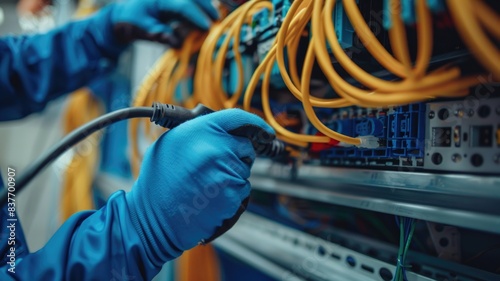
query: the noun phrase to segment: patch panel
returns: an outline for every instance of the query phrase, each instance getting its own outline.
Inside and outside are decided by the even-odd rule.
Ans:
[[[319,152],[319,159],[323,165],[390,168],[405,167],[433,171],[439,171],[498,174],[500,170],[500,98],[493,98],[482,100],[468,98],[460,101],[419,103],[388,109],[369,109],[347,108],[339,110],[331,115],[325,123],[329,128],[343,134],[355,137],[360,136],[373,135],[380,138],[381,147],[374,149],[366,149],[339,146],[329,147],[322,146]],[[315,130],[309,128],[309,134],[317,134]]]
[[[486,98],[480,99],[472,96],[462,101],[432,102],[427,104],[427,116],[426,125],[428,129],[426,137],[427,142],[424,165],[425,169],[456,172],[489,173],[500,174],[500,98]]]
[[[407,167],[416,169],[453,171],[453,167],[459,167],[458,171],[484,172],[488,173],[495,172],[499,167],[491,165],[500,162],[500,154],[496,152],[487,157],[482,151],[489,151],[500,144],[500,124],[494,125],[482,122],[470,125],[464,124],[436,124],[436,120],[449,119],[451,112],[447,110],[430,110],[425,102],[392,108],[378,109],[345,108],[336,110],[316,109],[324,123],[335,131],[352,137],[372,135],[379,138],[381,146],[375,149],[361,149],[354,147],[332,146],[335,144],[311,145],[309,150],[314,157],[318,157],[324,165],[389,168]],[[292,1],[288,0],[272,0],[273,11],[263,9],[253,15],[252,23],[243,26],[240,43],[244,72],[244,88],[248,84],[251,74],[269,51],[285,16],[289,11]],[[389,74],[377,71],[377,64],[365,58],[366,49],[355,42],[359,41],[341,3],[337,2],[332,15],[341,45],[358,65],[380,77],[389,80],[394,78]],[[435,57],[431,62],[434,67],[463,55],[463,47],[453,30],[453,26],[439,25],[440,20],[446,17],[443,0],[427,0],[437,26],[435,37],[446,38],[434,46],[434,52],[442,57]],[[359,1],[360,12],[371,27],[382,26],[387,27],[384,17],[388,2],[366,1]],[[240,76],[235,74],[238,69],[231,47],[227,54],[223,85],[225,91],[230,95],[236,91]],[[271,70],[270,81],[271,87],[276,90],[274,97],[278,96],[277,100],[284,100],[278,92],[286,88],[276,63]],[[414,0],[401,2],[403,20],[407,23],[415,21]],[[293,131],[319,135],[311,126],[288,128]],[[388,46],[387,31],[382,27],[376,36],[384,46]],[[496,109],[487,110],[477,107],[475,114],[477,118],[494,113]],[[192,87],[191,81],[185,81],[184,88],[178,87],[177,92],[189,91]],[[415,25],[407,25],[410,43],[415,34]],[[303,112],[300,104],[286,103],[286,110],[297,107],[297,112]],[[313,72],[312,80],[319,83],[325,82],[324,77]],[[431,123],[427,120],[430,113],[436,115]],[[258,94],[252,102],[258,108]],[[272,105],[274,114],[282,112]],[[336,97],[335,93],[329,92],[326,97]],[[349,82],[356,85],[356,81],[346,78]],[[344,72],[340,71],[341,76],[349,76]],[[469,152],[465,152],[465,144],[469,148]],[[461,53],[452,55],[451,50]],[[459,114],[469,115],[468,111]],[[307,123],[303,117],[301,123]],[[299,47],[299,54],[304,51]],[[452,151],[460,151],[448,155]]]
[[[353,108],[341,110],[332,116],[330,121],[326,123],[331,129],[353,137],[372,135],[380,138],[381,147],[374,149],[364,149],[353,147],[345,147],[339,146],[326,149],[320,152],[320,159],[323,164],[328,165],[353,166],[365,166],[422,167],[425,144],[425,104],[412,104],[412,105],[397,107],[389,109],[363,109]]]
[[[268,10],[264,10],[257,14],[258,19],[257,24],[262,32],[258,37],[257,55],[261,63],[274,42],[279,29],[291,5],[291,1],[287,0],[272,0],[274,11],[272,15],[270,15]],[[281,77],[277,63],[275,63],[272,68],[270,78],[270,84],[276,88],[284,88],[286,87]],[[285,54],[285,63],[287,66],[288,63]]]

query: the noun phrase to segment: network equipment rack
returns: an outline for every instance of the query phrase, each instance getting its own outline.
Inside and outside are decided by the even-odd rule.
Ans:
[[[379,148],[367,149],[352,147],[335,147],[321,151],[320,154],[321,163],[325,165],[346,166],[396,167],[403,167],[422,168],[424,164],[425,142],[425,113],[426,109],[424,104],[419,103],[410,105],[384,109],[362,109],[358,108],[344,109],[333,115],[326,124],[334,130],[350,136],[365,136],[372,135],[379,138],[381,144]]]
[[[496,68],[482,58],[477,46],[471,45],[472,36],[465,36],[461,25],[471,24],[472,16],[485,29],[492,29],[485,34],[498,52],[498,36],[489,20],[500,15],[500,1],[477,0],[469,12],[471,18],[457,19],[457,0],[389,0],[383,1],[365,0],[321,1],[322,21],[329,18],[325,7],[334,3],[331,17],[335,35],[343,55],[376,81],[399,82],[409,80],[375,56],[362,32],[374,34],[369,40],[377,41],[390,57],[398,57],[392,28],[396,25],[394,14],[398,12],[402,21],[410,60],[410,68],[414,67],[422,45],[421,30],[429,27],[422,24],[422,2],[429,13],[432,45],[427,66],[420,75],[441,74],[454,68],[454,78],[447,85],[431,84],[441,90],[426,95],[424,86],[402,94],[414,97],[423,92],[416,102],[373,103],[369,105],[352,92],[347,106],[313,106],[315,115],[329,130],[351,138],[372,137],[377,139],[377,145],[349,144],[330,135],[316,123],[306,109],[304,93],[308,91],[309,101],[316,99],[331,100],[346,97],[347,90],[339,89],[325,69],[325,62],[347,83],[368,95],[376,95],[380,92],[395,96],[401,94],[388,88],[369,85],[343,64],[333,42],[318,42],[313,40],[322,30],[313,28],[315,18],[311,16],[299,33],[298,45],[277,46],[283,29],[292,10],[299,3],[303,11],[319,2],[303,0],[260,1],[263,8],[249,13],[242,23],[238,41],[231,24],[218,38],[210,38],[210,42],[217,42],[212,53],[203,53],[205,45],[191,58],[188,73],[176,86],[177,95],[175,101],[181,104],[193,105],[192,99],[213,104],[215,108],[242,107],[260,115],[270,122],[287,146],[288,155],[273,159],[257,159],[250,180],[255,191],[249,209],[251,213],[242,217],[242,222],[216,243],[221,249],[280,280],[405,280],[399,272],[405,271],[409,281],[421,280],[480,281],[500,280],[500,258],[496,245],[500,244],[500,93]],[[400,231],[393,220],[419,220],[420,229],[417,233],[436,249],[422,254],[420,248],[409,245],[408,262],[402,262],[405,246],[389,245],[381,246],[369,229],[348,229],[353,225],[332,225],[330,220],[338,213],[332,211],[319,217],[312,216],[312,209],[322,204],[349,207],[342,215],[365,209],[361,219],[368,222],[372,218],[389,217],[391,221],[383,223],[393,235],[407,237],[409,231]],[[285,213],[285,217],[299,217],[300,224],[292,225],[277,214],[264,216],[261,207],[255,199],[262,193],[305,200],[306,210],[286,209],[280,201],[268,204]],[[317,56],[320,52],[316,48],[326,48],[327,56],[316,60],[309,75],[303,72],[310,45]],[[330,237],[308,232],[307,226],[318,225],[330,227]],[[220,72],[221,81],[200,80],[194,73]],[[224,1],[232,12],[242,11],[234,8],[259,1]],[[351,22],[357,11],[369,30],[360,31],[360,25]],[[284,75],[292,76],[292,58],[296,63],[296,76],[291,86]],[[470,86],[451,91],[462,80],[471,81]],[[277,63],[278,47],[282,47],[284,66]],[[440,240],[445,237],[457,247],[450,252],[450,247]],[[473,262],[468,262],[453,254],[473,257]],[[311,89],[301,89],[304,77]],[[263,65],[270,68],[270,73],[259,72]],[[222,61],[216,61],[221,52],[225,54]],[[276,56],[266,65],[269,54]],[[266,114],[266,101],[272,114]],[[304,264],[312,257],[315,264]],[[479,17],[475,7],[485,16]],[[290,134],[278,131],[279,126]],[[302,94],[298,96],[293,86]]]
[[[352,108],[342,109],[329,116],[325,123],[332,129],[346,135],[353,136],[360,136],[373,135],[380,138],[381,146],[375,149],[367,149],[337,146],[321,150],[318,157],[323,165],[336,166],[368,167],[394,169],[481,173],[491,174],[500,173],[500,98],[496,98],[493,93],[487,97],[450,101],[421,103],[385,109],[370,109]]]

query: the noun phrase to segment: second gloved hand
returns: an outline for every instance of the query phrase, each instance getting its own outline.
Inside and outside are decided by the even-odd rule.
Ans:
[[[161,265],[200,243],[210,241],[227,231],[236,221],[244,210],[250,193],[250,184],[248,179],[255,156],[255,152],[251,142],[247,137],[236,136],[242,128],[259,128],[254,131],[267,137],[274,134],[273,130],[258,116],[236,109],[229,109],[209,114],[184,123],[162,135],[146,152],[138,179],[127,197],[132,221],[135,229],[139,234],[151,261],[157,265]]]
[[[114,6],[111,18],[115,35],[119,42],[124,43],[128,43],[138,39],[154,41],[170,45],[174,47],[180,47],[182,38],[181,37],[187,34],[177,34],[176,27],[180,24],[184,27],[208,30],[213,20],[217,20],[219,16],[217,11],[210,0],[129,0],[122,3],[119,3]],[[178,32],[186,32],[186,30]]]

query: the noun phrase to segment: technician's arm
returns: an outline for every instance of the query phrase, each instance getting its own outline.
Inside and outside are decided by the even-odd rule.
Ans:
[[[250,170],[256,155],[252,142],[247,137],[238,137],[242,130],[252,130],[256,136],[270,136],[275,133],[264,121],[255,115],[236,109],[231,109],[208,114],[189,121],[163,134],[145,153],[139,176],[131,191],[126,194],[122,191],[115,193],[101,210],[78,213],[70,218],[41,250],[18,259],[13,273],[9,272],[10,264],[0,264],[0,280],[72,280],[152,280],[164,263],[177,257],[184,251],[195,247],[198,243],[209,242],[226,232],[237,220],[246,207],[250,193]]]
[[[125,199],[125,193],[121,191],[111,196],[105,207],[97,211],[82,212],[70,217],[42,249],[17,261],[17,266],[13,269],[15,273],[6,271],[11,267],[3,263],[0,269],[0,280],[115,280],[151,280],[162,267],[153,264],[147,256],[139,236],[132,226],[129,213],[129,208]]]
[[[0,39],[0,121],[10,120],[22,118],[34,112],[41,111],[49,101],[85,85],[93,79],[105,74],[113,69],[120,54],[125,48],[126,44],[119,44],[113,36],[110,15],[112,8],[108,6],[97,15],[87,19],[70,23],[44,34],[17,37],[9,36]]]
[[[132,40],[141,39],[176,45],[180,44],[169,24],[174,20],[181,21],[189,26],[204,30],[208,29],[212,21],[218,18],[217,9],[207,0],[130,0],[107,6],[89,19],[73,22],[44,34],[29,36],[0,38],[0,121],[18,119],[43,109],[48,102],[64,94],[86,85],[93,79],[103,75],[113,69],[120,54]]]

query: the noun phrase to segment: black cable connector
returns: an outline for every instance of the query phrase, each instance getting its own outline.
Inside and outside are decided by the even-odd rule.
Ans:
[[[185,108],[168,104],[163,104],[155,102],[153,105],[154,111],[150,121],[160,126],[171,129],[187,121],[203,115],[213,113],[213,110],[201,104],[190,110]],[[285,152],[285,144],[266,133],[256,126],[248,125],[249,126],[244,126],[230,132],[233,135],[246,137],[251,140],[257,155],[273,158],[282,154]]]
[[[56,159],[65,152],[78,143],[95,132],[117,122],[128,119],[135,118],[150,118],[150,121],[160,126],[170,129],[174,128],[187,121],[203,115],[215,112],[207,107],[201,104],[190,110],[185,108],[168,104],[163,104],[155,102],[152,107],[131,107],[115,111],[102,116],[84,125],[73,131],[66,136],[58,143],[46,152],[27,168],[25,173],[21,174],[18,178],[16,184],[16,188],[17,192],[21,191],[35,176]],[[235,135],[240,136],[247,137],[251,140],[257,154],[261,156],[271,157],[275,157],[285,152],[285,145],[280,141],[269,136],[269,134],[250,129],[251,125],[238,132],[235,131]],[[0,207],[7,203],[7,188],[0,190]]]
[[[153,105],[153,114],[150,119],[150,121],[156,124],[165,128],[172,129],[183,123],[187,121],[206,114],[213,113],[213,110],[201,104],[199,104],[194,108],[190,110],[182,107],[176,106],[169,104],[164,104],[155,102]]]

